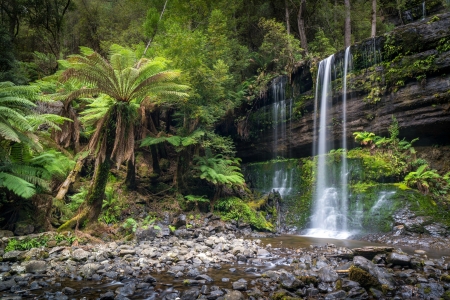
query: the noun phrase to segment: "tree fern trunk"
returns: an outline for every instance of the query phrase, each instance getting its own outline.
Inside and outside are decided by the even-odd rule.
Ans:
[[[156,145],[151,145],[150,148],[152,157],[152,161],[153,173],[156,174],[160,174],[161,172],[160,166],[159,163],[158,154]]]
[[[135,190],[136,188],[136,175],[135,160],[131,160],[131,158],[127,163],[127,173],[125,182],[128,189],[129,190]]]

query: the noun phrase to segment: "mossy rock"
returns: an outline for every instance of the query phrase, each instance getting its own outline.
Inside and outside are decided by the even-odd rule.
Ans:
[[[349,279],[353,281],[358,282],[363,288],[378,287],[379,285],[378,280],[369,273],[366,271],[358,267],[354,266],[352,266],[349,270]]]
[[[292,300],[299,299],[301,300],[302,298],[293,297],[288,291],[284,290],[277,290],[270,298],[270,299],[277,300]]]
[[[449,274],[445,274],[441,276],[440,279],[440,280],[444,282],[449,282],[450,284],[450,276]]]

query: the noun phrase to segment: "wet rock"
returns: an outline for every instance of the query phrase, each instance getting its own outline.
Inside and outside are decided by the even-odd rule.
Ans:
[[[257,250],[257,256],[262,257],[267,257],[271,256],[270,252],[265,249],[261,248]]]
[[[247,281],[243,279],[239,279],[238,281],[234,282],[233,282],[232,286],[233,290],[243,291],[247,290]]]
[[[239,291],[235,290],[228,290],[224,297],[225,300],[244,300],[245,298],[243,294]]]
[[[279,281],[282,287],[288,290],[292,291],[297,289],[303,285],[303,283],[299,280],[292,274],[287,272],[284,272],[280,274]]]
[[[194,233],[185,229],[179,229],[174,231],[174,235],[179,238],[186,238],[184,239],[192,238],[194,235]]]
[[[362,256],[370,260],[371,260],[378,254],[386,254],[391,252],[395,249],[393,247],[381,246],[366,246],[368,247],[356,248],[352,249],[353,252],[355,256]]]
[[[131,255],[135,255],[136,254],[136,250],[132,249],[122,249],[121,251],[120,249],[119,256]]]
[[[438,299],[442,297],[444,293],[444,289],[440,284],[436,283],[422,283],[417,285],[419,295],[425,298],[426,299]]]
[[[157,281],[154,277],[150,275],[146,275],[144,278],[144,282],[149,283],[153,283]]]
[[[115,296],[116,295],[112,292],[110,291],[103,294],[100,294],[100,295],[99,299],[102,300],[114,300]]]
[[[364,288],[360,287],[353,287],[349,292],[348,290],[347,299],[369,299],[369,296],[367,292]]]
[[[345,279],[342,281],[342,285],[341,285],[343,290],[348,292],[349,291],[354,288],[360,287],[360,284],[358,282],[350,280]]]
[[[46,271],[48,264],[47,262],[43,261],[36,261],[32,260],[34,261],[30,261],[25,264],[25,268],[26,272],[31,273],[41,273]]]
[[[150,226],[150,227],[146,229],[138,228],[135,233],[135,234],[137,241],[149,241],[155,239],[159,232],[156,230],[155,230],[153,226]]]
[[[319,277],[322,282],[333,282],[337,281],[339,277],[336,271],[332,268],[328,266],[324,266],[326,267],[323,267],[317,272]]]
[[[76,290],[72,288],[68,287],[64,287],[62,291],[65,295],[72,295],[76,293]]]
[[[350,269],[349,278],[360,283],[364,287],[369,287],[377,284],[386,286],[387,289],[392,290],[394,289],[395,285],[391,274],[373,264],[372,262],[365,258],[361,256],[355,256],[353,260],[354,266]],[[366,272],[360,272],[357,268]]]
[[[198,289],[195,288],[187,290],[182,293],[181,300],[193,300],[197,299],[200,294],[200,290]]]
[[[402,254],[395,252],[391,252],[387,257],[387,262],[395,265],[404,266],[409,266],[411,261],[411,257],[407,256],[409,255]]]
[[[117,288],[115,292],[117,294],[119,294],[126,297],[131,296],[135,293],[136,289],[136,285],[135,284],[131,282],[132,283],[128,283],[122,287]]]
[[[196,276],[196,278],[194,279],[199,280],[205,280],[207,282],[213,282],[214,280],[209,276],[205,274],[200,275]]]
[[[23,255],[25,260],[35,259],[39,260],[47,258],[49,255],[49,253],[43,249],[41,248],[33,248],[28,251],[26,251]]]
[[[325,296],[325,300],[338,299],[344,299],[346,297],[346,293],[344,291],[340,290],[341,291],[337,291],[335,292],[329,293]]]
[[[225,294],[224,293],[224,292],[220,290],[213,290],[215,291],[210,291],[212,292],[205,297],[209,300],[213,300],[217,299]]]
[[[178,227],[185,226],[187,222],[186,221],[186,215],[182,214],[179,215],[179,216],[174,219],[173,224],[175,226],[178,228]]]
[[[89,252],[84,250],[80,248],[75,250],[72,253],[72,259],[76,261],[83,261],[87,259],[90,255],[90,253]]]
[[[98,264],[92,263],[88,263],[79,268],[81,269],[79,271],[80,275],[81,275],[87,278],[92,276],[100,267],[100,265]]]
[[[16,285],[16,283],[14,279],[10,279],[10,280],[0,282],[0,291],[10,290],[12,286]]]

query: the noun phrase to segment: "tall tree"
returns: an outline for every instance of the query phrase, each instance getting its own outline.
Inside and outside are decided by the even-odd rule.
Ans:
[[[304,8],[306,4],[306,0],[300,0],[297,16],[297,24],[299,33],[300,43],[301,48],[302,48],[307,55],[308,52],[308,45],[304,20],[303,15]]]
[[[95,171],[83,210],[76,216],[61,226],[60,230],[68,229],[85,220],[96,221],[100,213],[109,171],[114,160],[119,167],[123,161],[134,161],[135,133],[139,107],[145,102],[157,102],[162,96],[187,98],[187,86],[175,83],[174,80],[180,76],[180,72],[175,70],[168,70],[166,61],[161,59],[157,60],[138,59],[133,51],[113,44],[110,53],[109,60],[88,48],[82,48],[82,55],[71,56],[68,60],[72,66],[62,73],[62,81],[74,80],[85,84],[89,86],[73,92],[69,95],[69,100],[84,96],[100,95],[84,113],[84,120],[94,125],[96,129],[89,142],[89,150],[96,155]]]
[[[376,26],[377,12],[377,0],[372,0],[372,17],[371,32],[371,36],[373,39],[376,35]]]
[[[345,0],[345,4],[344,2],[345,8],[345,15],[344,42],[345,48],[349,47],[351,44],[351,19],[350,12],[351,14],[350,8],[351,10],[350,4],[350,0]]]

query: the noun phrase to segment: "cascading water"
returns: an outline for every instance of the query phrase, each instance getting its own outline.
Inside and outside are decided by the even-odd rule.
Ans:
[[[291,120],[292,106],[292,102],[290,99],[286,99],[286,77],[282,77],[272,82],[271,95],[273,100],[272,109],[273,139],[273,158],[277,159],[285,155],[289,155],[288,151],[284,148],[280,149],[279,141],[287,141],[288,137],[286,127],[287,120]],[[283,164],[281,164],[276,166],[275,172],[272,179],[272,186],[270,191],[278,191],[281,196],[289,194],[292,188],[293,176],[292,170],[286,170]]]
[[[347,76],[351,59],[350,48],[347,48],[345,52],[343,71],[342,126],[342,160],[340,172],[340,178],[330,178],[331,172],[327,165],[327,153],[333,148],[330,144],[333,132],[329,128],[331,119],[330,115],[330,111],[332,100],[332,69],[334,66],[334,55],[320,62],[318,72],[316,86],[314,132],[314,138],[315,142],[313,148],[314,154],[317,155],[316,186],[314,198],[314,207],[311,219],[311,228],[307,231],[305,235],[323,237],[346,238],[351,234],[347,231],[347,206],[348,196],[347,183],[348,170],[346,152],[347,145],[346,138],[347,134],[346,129],[347,91],[346,87],[347,83]],[[319,122],[315,119],[319,116]]]
[[[422,6],[422,19],[423,21],[426,17],[426,5],[425,1],[423,1]]]

